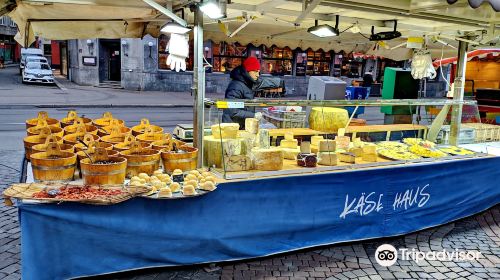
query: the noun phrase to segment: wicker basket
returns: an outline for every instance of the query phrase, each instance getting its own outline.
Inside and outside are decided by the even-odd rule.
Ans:
[[[487,124],[479,123],[466,123],[461,125],[464,127],[473,128],[475,131],[475,137],[474,142],[479,143],[484,142],[499,141],[500,139],[500,126],[498,125]]]

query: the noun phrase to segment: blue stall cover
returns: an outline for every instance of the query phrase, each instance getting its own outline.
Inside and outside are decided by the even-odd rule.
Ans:
[[[500,157],[447,161],[429,164],[406,165],[364,170],[224,183],[214,192],[204,196],[177,200],[155,200],[136,198],[113,206],[97,206],[67,203],[61,204],[21,204],[19,208],[22,240],[22,275],[24,279],[59,279],[141,268],[233,260],[263,256],[325,244],[399,235],[442,224],[477,213],[498,204],[500,200],[500,190],[497,180],[500,176]]]

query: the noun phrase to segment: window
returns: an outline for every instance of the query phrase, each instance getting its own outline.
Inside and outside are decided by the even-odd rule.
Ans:
[[[6,17],[0,17],[0,25],[6,25]]]
[[[279,48],[275,46],[268,48],[265,46],[262,47],[262,72],[275,75],[292,75],[293,53],[291,49],[287,47],[283,48]]]
[[[332,62],[332,57],[330,52],[326,52],[322,50],[314,51],[309,48],[306,52],[306,75],[329,76],[330,74],[330,66]]]
[[[244,59],[247,57],[247,47],[243,46],[238,43],[231,44],[224,42],[219,43],[212,43],[213,67],[213,72],[220,72],[229,73],[233,69],[238,66],[242,64]]]

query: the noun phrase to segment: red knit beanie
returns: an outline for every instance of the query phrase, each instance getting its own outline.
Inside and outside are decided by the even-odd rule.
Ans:
[[[248,57],[248,58],[244,60],[243,65],[245,69],[247,72],[252,71],[259,71],[260,69],[260,63],[256,57]]]

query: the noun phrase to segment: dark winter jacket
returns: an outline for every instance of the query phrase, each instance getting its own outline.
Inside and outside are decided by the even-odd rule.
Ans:
[[[255,83],[243,66],[239,66],[231,71],[230,75],[231,81],[228,86],[225,93],[225,99],[254,99],[254,94],[252,90]],[[245,123],[245,118],[253,118],[255,114],[255,107],[248,107],[250,108],[238,109],[225,109],[222,118],[222,122],[229,123],[229,122],[240,123],[240,129],[244,129]]]

